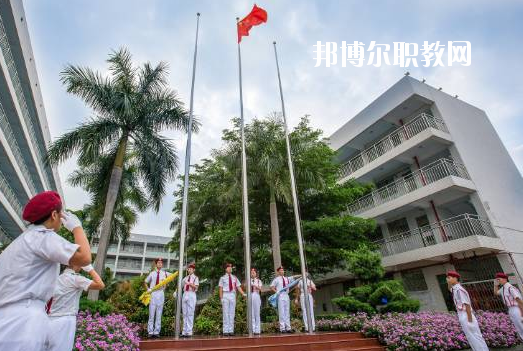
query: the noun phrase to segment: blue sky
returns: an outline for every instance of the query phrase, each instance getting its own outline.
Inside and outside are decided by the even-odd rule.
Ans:
[[[254,28],[242,44],[245,118],[262,117],[280,107],[271,41],[277,39],[289,125],[294,126],[302,115],[310,114],[313,126],[323,129],[328,136],[398,80],[407,69],[416,78],[424,78],[431,84],[485,110],[519,168],[523,169],[523,72],[519,67],[523,53],[523,2],[513,1],[309,1],[272,0],[256,2],[268,11],[268,24]],[[253,1],[181,1],[93,0],[89,1],[23,0],[48,118],[53,139],[90,116],[90,112],[79,99],[67,94],[59,81],[59,73],[66,63],[88,66],[106,72],[105,60],[110,50],[125,46],[131,50],[136,63],[167,61],[170,66],[169,84],[179,92],[179,97],[188,104],[196,12],[202,13],[195,97],[195,111],[203,124],[201,132],[193,137],[193,163],[209,155],[210,150],[220,145],[221,130],[228,127],[230,118],[239,115],[235,17],[246,15],[252,7]],[[415,43],[466,40],[472,42],[472,64],[468,67],[460,66],[428,68],[381,66],[314,68],[314,44],[318,41],[340,42],[344,40],[350,42],[357,40],[367,45],[372,41],[391,45],[395,41]],[[173,215],[171,209],[174,201],[172,184],[159,213],[147,213],[141,216],[135,232],[171,236],[168,227]],[[70,208],[80,208],[89,199],[81,189],[69,186],[65,180],[76,167],[73,159],[59,167],[67,203]],[[178,149],[182,166],[186,138],[179,133],[167,132]]]

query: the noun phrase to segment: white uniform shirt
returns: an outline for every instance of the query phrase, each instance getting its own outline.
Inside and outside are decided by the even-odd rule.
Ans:
[[[275,288],[277,292],[286,287],[295,280],[293,278],[278,276],[274,278],[270,286]]]
[[[188,285],[188,283],[191,283],[197,286],[198,288],[199,284],[199,278],[194,274],[193,274],[186,276],[183,280],[183,290],[184,292],[191,291],[196,292],[194,291],[198,290]]]
[[[63,316],[76,316],[79,308],[79,301],[83,291],[87,291],[92,282],[92,280],[74,272],[74,270],[67,268],[58,278],[52,299],[49,315],[54,317]]]
[[[151,271],[145,280],[145,283],[152,289],[156,284],[158,273],[159,275],[159,279],[158,283],[167,278],[167,277],[171,274],[163,270],[159,270],[159,272],[156,268],[155,270]],[[155,291],[161,291],[165,290],[165,287],[162,288]]]
[[[230,277],[231,277],[232,285],[232,290],[230,290],[229,285],[229,274],[226,274],[220,278],[219,282],[219,286],[223,288],[223,292],[236,292],[236,289],[241,286],[241,284],[237,277],[231,274]]]
[[[261,290],[263,285],[262,281],[258,278],[251,278],[251,283],[250,281],[251,287],[251,291],[254,293],[260,294],[259,293]],[[255,289],[256,286],[259,289]]]
[[[465,311],[466,309],[465,304],[467,304],[472,307],[469,294],[468,293],[459,283],[452,287],[452,294],[454,302],[455,305],[458,312],[461,311]]]
[[[307,284],[307,289],[310,295],[312,293],[312,289],[316,287],[313,281],[308,278],[305,280],[307,281],[306,286]],[[304,294],[305,288],[304,290],[304,285],[303,280],[300,285],[300,293],[303,294]]]
[[[518,304],[516,300],[516,298],[523,299],[519,290],[509,283],[507,282],[498,290],[498,294],[502,297],[503,302],[507,307],[511,307],[518,306]]]
[[[60,269],[60,264],[68,265],[70,259],[78,249],[79,245],[71,243],[57,234],[52,230],[46,228],[42,225],[31,225],[28,229],[12,242],[0,255],[0,307],[8,304],[26,299],[37,299],[46,302],[51,298]]]

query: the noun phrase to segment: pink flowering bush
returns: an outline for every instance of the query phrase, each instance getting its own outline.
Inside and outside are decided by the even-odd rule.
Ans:
[[[120,314],[111,314],[103,317],[98,314],[92,315],[88,312],[80,312],[77,319],[77,330],[74,351],[94,351],[99,350],[122,351],[138,351],[140,339],[138,335],[139,326],[129,322],[125,316]]]
[[[453,350],[470,348],[455,313],[433,312],[422,312],[418,313],[392,313],[367,316],[364,312],[327,320],[318,320],[317,329],[323,331],[360,331],[369,337],[375,337],[390,350],[398,351],[431,350]],[[494,348],[511,347],[521,343],[516,331],[508,316],[504,313],[476,311],[476,316],[484,338],[488,346]]]

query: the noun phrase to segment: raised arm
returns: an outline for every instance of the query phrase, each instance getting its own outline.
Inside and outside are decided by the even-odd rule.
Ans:
[[[89,265],[91,262],[91,250],[89,242],[83,230],[81,222],[76,215],[69,212],[64,212],[61,214],[62,218],[62,222],[65,228],[72,232],[74,238],[75,244],[79,245],[77,250],[69,260],[69,265],[74,265],[83,267]]]
[[[92,279],[93,282],[90,284],[88,289],[91,290],[101,290],[105,288],[105,285],[99,274],[93,269],[92,268],[92,266],[87,269],[91,268],[89,271],[88,269],[88,273]]]

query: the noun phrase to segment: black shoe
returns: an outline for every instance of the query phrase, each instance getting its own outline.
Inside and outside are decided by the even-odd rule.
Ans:
[[[160,338],[160,336],[156,334],[152,336],[154,337],[152,338]]]
[[[291,329],[292,330],[286,330],[288,331],[286,332],[291,334],[295,332],[295,331]]]
[[[152,334],[148,334],[148,338],[152,338],[155,336]]]

